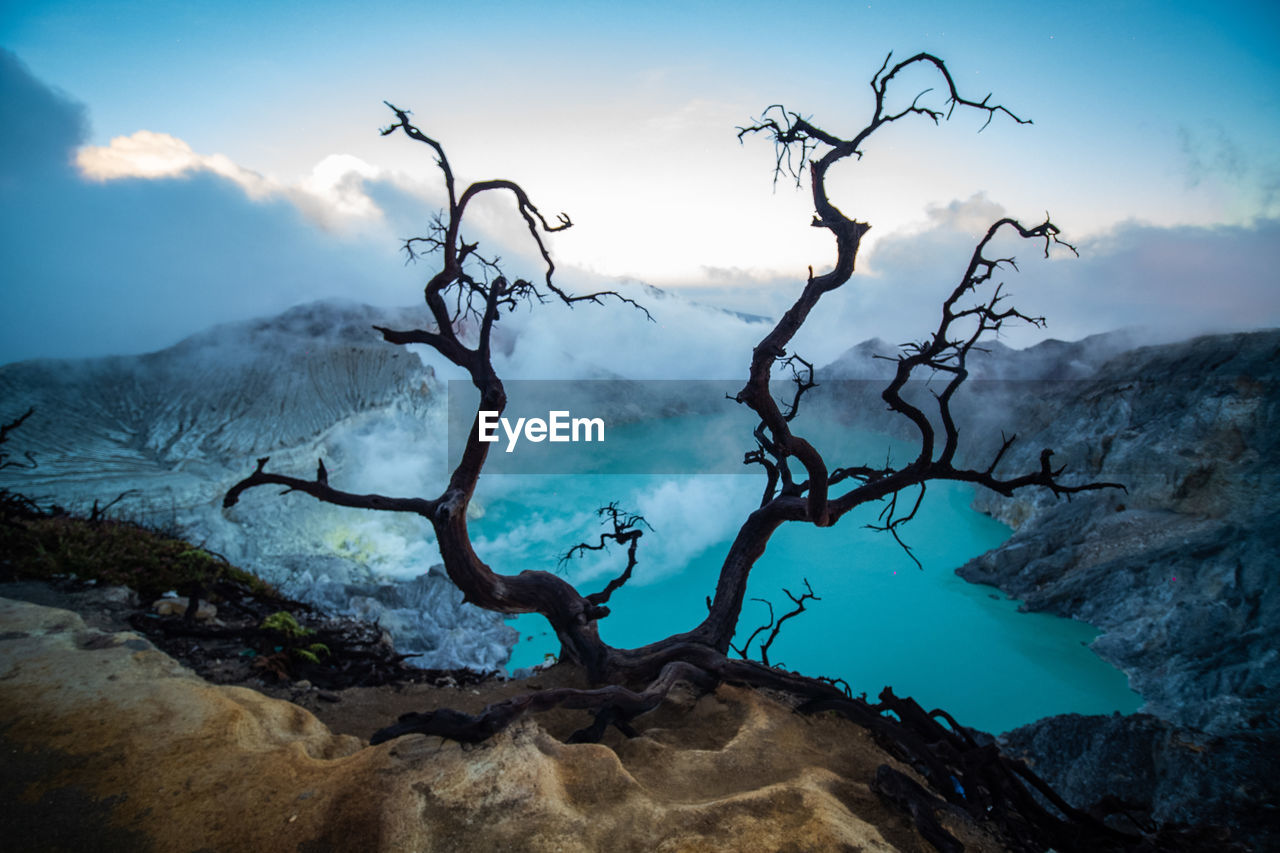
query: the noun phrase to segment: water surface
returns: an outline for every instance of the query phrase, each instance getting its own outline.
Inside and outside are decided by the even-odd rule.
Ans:
[[[855,691],[873,697],[886,685],[929,708],[943,707],[964,723],[997,733],[1051,714],[1133,712],[1141,703],[1124,676],[1086,648],[1098,633],[1087,625],[1048,615],[1022,613],[996,589],[966,583],[953,569],[1006,540],[1009,529],[969,508],[971,488],[957,484],[932,484],[917,517],[901,532],[924,568],[918,568],[891,537],[867,529],[884,505],[863,506],[829,529],[799,524],[783,525],[751,575],[747,598],[768,599],[779,616],[794,607],[782,590],[800,595],[806,579],[821,600],[808,603],[806,612],[788,622],[769,652],[770,661],[807,674],[845,679]],[[504,475],[484,478],[477,494],[480,516],[471,522],[477,552],[502,572],[556,568],[558,557],[577,541],[595,541],[601,529],[592,510],[611,501],[645,515],[655,530],[644,533],[635,577],[610,600],[611,615],[599,623],[602,637],[612,645],[633,648],[691,628],[706,615],[706,597],[713,594],[719,565],[742,519],[758,502],[763,479],[758,475]],[[846,460],[881,459],[908,450],[880,437],[841,431],[829,425],[822,445]],[[512,620],[521,633],[510,667],[529,666],[560,650],[543,617],[529,614]],[[592,555],[559,567],[584,593],[598,590],[626,564],[623,551],[617,548],[610,554]],[[674,418],[629,425],[628,430],[653,431],[654,444],[665,446],[670,431],[691,428],[687,419]],[[767,606],[748,600],[739,623],[738,643],[769,618]]]

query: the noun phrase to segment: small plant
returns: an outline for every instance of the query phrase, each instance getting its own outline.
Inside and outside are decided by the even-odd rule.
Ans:
[[[330,651],[326,645],[322,643],[317,642],[309,645],[305,648],[297,647],[292,648],[291,652],[303,659],[314,664],[319,664],[322,656],[327,657],[331,655]]]
[[[297,639],[314,633],[313,629],[300,625],[292,614],[287,611],[277,611],[264,618],[260,626],[264,629],[278,632],[290,639]]]
[[[6,573],[14,577],[45,579],[72,576],[86,581],[129,586],[149,600],[168,590],[218,599],[217,587],[239,586],[255,596],[276,597],[276,591],[256,575],[233,566],[222,557],[180,539],[139,524],[109,518],[107,514],[113,505],[132,492],[125,492],[102,507],[95,501],[88,518],[76,517],[55,507],[45,510],[30,499],[7,488],[0,488],[0,548]],[[33,454],[27,451],[18,460],[6,445],[12,434],[35,413],[30,408],[24,414],[0,426],[0,469],[37,467]]]
[[[276,655],[267,656],[259,660],[275,660],[276,666],[266,666],[283,679],[286,675],[280,671],[287,662],[287,656],[291,655],[313,664],[319,664],[322,657],[331,657],[331,651],[325,643],[313,642],[306,645],[296,644],[298,640],[314,634],[314,630],[301,625],[293,615],[286,611],[279,611],[269,615],[263,619],[261,626],[264,630],[273,631],[283,635],[286,641],[284,645],[276,648]]]

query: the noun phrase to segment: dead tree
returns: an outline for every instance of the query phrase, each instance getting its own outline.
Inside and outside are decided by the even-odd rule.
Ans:
[[[225,495],[224,506],[231,507],[247,489],[272,484],[341,506],[417,514],[433,527],[446,571],[469,603],[505,614],[540,613],[552,627],[562,647],[560,658],[583,667],[593,688],[539,690],[489,706],[476,715],[444,710],[408,715],[376,736],[375,742],[413,731],[465,741],[484,740],[523,714],[555,707],[583,708],[596,713],[595,737],[610,722],[629,732],[628,721],[656,707],[678,680],[709,690],[724,682],[786,690],[807,700],[809,709],[834,710],[871,727],[888,747],[918,768],[947,799],[985,820],[993,810],[1014,809],[1013,835],[1040,823],[1063,850],[1080,848],[1055,828],[1088,819],[1064,804],[1052,816],[1021,785],[1023,770],[1012,770],[961,731],[887,693],[878,705],[850,697],[835,684],[729,656],[750,574],[776,529],[788,522],[830,527],[859,505],[885,501],[882,529],[893,535],[913,517],[930,481],[965,481],[1006,495],[1034,486],[1062,496],[1116,485],[1096,482],[1066,484],[1046,448],[1036,469],[1006,475],[999,469],[1012,438],[980,469],[957,464],[959,435],[950,404],[967,377],[967,358],[980,341],[1009,322],[1044,323],[1007,305],[995,276],[1015,261],[993,255],[992,242],[1004,232],[1035,242],[1046,255],[1056,245],[1073,252],[1050,219],[1028,227],[1010,217],[992,223],[942,307],[936,331],[897,356],[895,375],[881,394],[887,406],[914,425],[919,452],[902,466],[833,463],[791,425],[803,395],[812,386],[812,368],[787,348],[821,299],[849,282],[868,224],[846,216],[827,196],[827,174],[845,159],[861,160],[865,143],[884,126],[919,118],[937,123],[957,110],[1029,124],[1002,105],[965,98],[942,59],[923,53],[891,65],[888,57],[870,81],[874,99],[869,121],[852,135],[839,136],[776,104],[739,132],[739,139],[762,134],[775,145],[775,175],[808,180],[815,211],[812,225],[830,232],[835,244],[834,265],[821,275],[811,269],[795,302],[753,350],[746,382],[735,398],[758,416],[754,447],[744,458],[766,472],[762,503],[744,520],[723,561],[705,619],[687,630],[633,650],[610,647],[599,636],[596,623],[610,612],[604,603],[633,567],[638,524],[614,513],[615,532],[601,537],[629,546],[628,569],[601,593],[585,595],[556,573],[532,569],[506,575],[483,562],[472,549],[466,514],[491,445],[479,440],[475,418],[461,459],[438,496],[396,497],[340,490],[324,476],[308,479],[267,471],[267,458]],[[466,372],[479,392],[478,410],[504,412],[507,397],[490,355],[493,330],[504,314],[522,303],[556,301],[569,305],[625,298],[609,291],[576,296],[558,287],[544,235],[571,227],[565,214],[550,223],[519,185],[509,180],[484,180],[459,189],[443,145],[411,124],[409,112],[388,104],[397,119],[382,134],[401,133],[432,149],[445,183],[448,207],[435,218],[427,235],[406,241],[404,249],[412,258],[423,252],[438,256],[440,267],[424,287],[429,327],[405,331],[376,327],[387,342],[428,345]],[[461,231],[469,205],[482,193],[509,194],[543,263],[537,281],[510,277]],[[899,110],[890,107],[889,95],[901,73],[920,67],[940,79],[931,107],[927,90]],[[945,378],[928,411],[903,397],[903,388],[914,378],[940,374]],[[770,392],[770,381],[778,367],[792,370],[794,398],[782,407]],[[1122,843],[1099,824],[1089,823],[1090,850]],[[900,723],[881,716],[885,709],[897,713]],[[887,781],[894,797],[909,796]]]

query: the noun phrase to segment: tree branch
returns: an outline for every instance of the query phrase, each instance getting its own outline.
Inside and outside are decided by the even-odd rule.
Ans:
[[[408,715],[375,736],[374,743],[410,732],[435,734],[466,742],[482,741],[526,713],[561,707],[591,711],[595,722],[574,736],[594,740],[611,724],[631,735],[630,720],[658,706],[678,680],[707,691],[724,682],[787,691],[806,700],[800,711],[832,710],[868,728],[895,756],[927,778],[935,793],[925,793],[898,772],[879,774],[878,791],[907,808],[939,845],[955,841],[934,822],[935,794],[980,820],[997,820],[1011,847],[1117,849],[1117,836],[1046,794],[1063,816],[1052,815],[1030,794],[1024,783],[1045,792],[1038,780],[953,724],[951,732],[909,700],[900,700],[887,689],[873,706],[833,681],[808,678],[767,665],[769,651],[784,624],[817,598],[806,579],[802,595],[783,589],[796,607],[777,619],[769,601],[769,622],[751,633],[739,654],[760,640],[761,663],[728,658],[751,571],[779,526],[801,520],[825,528],[862,503],[886,501],[876,528],[888,532],[910,554],[898,530],[915,517],[931,480],[970,482],[1006,494],[1034,485],[1065,496],[1118,483],[1063,483],[1064,468],[1051,466],[1052,451],[1042,451],[1038,469],[1011,477],[996,473],[1015,437],[1006,438],[985,470],[955,467],[960,435],[950,405],[968,376],[968,355],[1007,322],[1044,323],[1007,305],[998,281],[984,299],[976,291],[1016,261],[990,256],[990,243],[1004,229],[1044,244],[1044,252],[1064,243],[1050,218],[1029,229],[1010,217],[994,223],[975,249],[964,274],[944,303],[935,334],[904,347],[882,399],[916,428],[920,451],[907,464],[829,466],[820,451],[794,428],[804,394],[815,386],[812,365],[787,349],[822,298],[850,281],[868,224],[847,216],[828,198],[826,177],[831,167],[847,158],[862,159],[865,142],[882,126],[917,117],[939,123],[960,108],[986,115],[985,127],[999,115],[1029,124],[1004,106],[962,96],[945,62],[924,52],[892,65],[891,54],[870,79],[874,102],[867,124],[850,136],[840,136],[777,104],[769,107],[737,136],[766,134],[774,145],[774,183],[784,172],[800,183],[808,173],[814,208],[811,225],[829,231],[835,242],[834,264],[820,275],[810,267],[798,297],[752,352],[746,383],[734,398],[759,418],[744,463],[762,465],[766,480],[759,507],[747,515],[725,557],[706,618],[696,628],[636,649],[614,649],[600,640],[596,622],[609,612],[605,603],[632,576],[644,520],[611,504],[597,512],[612,529],[570,549],[561,562],[615,543],[627,546],[627,566],[599,592],[584,596],[555,574],[530,569],[514,575],[496,573],[474,553],[467,528],[467,510],[489,452],[474,419],[463,454],[441,496],[432,500],[355,494],[334,489],[321,461],[313,480],[268,473],[261,458],[255,472],[229,489],[223,504],[230,508],[248,488],[274,484],[340,505],[416,513],[432,523],[447,573],[469,603],[503,613],[538,612],[546,617],[561,643],[561,659],[582,665],[592,688],[542,690],[490,705],[476,715],[444,710]],[[426,344],[466,371],[481,395],[478,410],[504,412],[507,394],[493,366],[490,349],[493,326],[521,303],[633,301],[610,291],[575,296],[558,287],[546,236],[572,226],[567,215],[550,222],[517,183],[505,179],[474,182],[459,193],[443,145],[411,125],[408,112],[388,104],[398,120],[388,127],[432,148],[446,184],[449,207],[434,217],[425,235],[404,240],[405,256],[439,255],[440,267],[423,288],[432,328],[403,331],[375,327],[391,344]],[[499,261],[462,237],[462,220],[472,201],[487,191],[510,193],[544,267],[537,282],[505,274]],[[940,84],[918,93],[904,107],[887,106],[901,74],[916,65],[936,73]],[[902,396],[908,380],[925,373],[944,381],[923,409]],[[790,399],[774,399],[769,384],[777,365],[789,370],[794,389]],[[918,487],[910,509],[900,513],[899,495]],[[476,332],[474,347],[462,340]]]
[[[270,457],[263,457],[258,459],[254,473],[238,482],[229,489],[223,500],[224,509],[235,505],[244,491],[262,485],[278,485],[286,487],[286,492],[299,491],[310,495],[324,502],[347,507],[413,513],[427,518],[431,517],[439,505],[438,501],[415,498],[396,498],[373,494],[360,495],[335,489],[328,485],[326,472],[321,464],[314,480],[308,480],[266,472],[265,467]]]
[[[754,350],[746,384],[735,398],[758,414],[757,449],[745,455],[744,462],[764,465],[767,479],[761,510],[776,501],[804,495],[804,520],[821,527],[831,525],[854,505],[894,495],[897,490],[934,478],[949,469],[949,456],[941,468],[932,469],[935,431],[927,415],[902,399],[898,391],[916,366],[946,364],[942,351],[922,353],[898,371],[902,378],[885,391],[891,407],[915,423],[921,436],[921,452],[911,470],[873,469],[863,465],[830,470],[820,451],[790,428],[802,390],[786,412],[768,392],[773,367],[780,362],[795,369],[787,348],[823,295],[841,287],[852,277],[861,240],[871,226],[845,215],[828,197],[825,177],[832,166],[849,157],[861,160],[863,144],[881,127],[918,115],[938,123],[960,107],[986,113],[988,123],[1001,113],[1021,124],[1029,123],[1001,105],[990,103],[990,96],[977,100],[962,96],[946,63],[929,53],[919,53],[890,67],[891,53],[870,81],[875,103],[868,123],[847,139],[820,127],[807,118],[778,104],[770,106],[753,123],[738,129],[738,138],[764,133],[773,141],[775,154],[774,181],[785,171],[799,182],[807,166],[815,212],[812,225],[831,231],[836,243],[836,262],[829,272],[816,276],[811,266],[799,297]],[[709,615],[695,632],[725,651],[734,631],[757,545],[734,545],[745,549],[741,555],[730,549]],[[907,107],[894,113],[885,106],[891,85],[901,72],[914,65],[929,65],[941,78],[945,100],[941,108],[921,104],[926,91],[918,94]],[[954,318],[954,302],[996,270],[981,252],[1003,224],[1013,226],[1026,237],[1039,237],[1057,243],[1057,228],[1047,221],[1034,229],[1024,229],[1013,220],[998,222],[979,246],[964,280],[944,306],[942,341]],[[947,365],[963,382],[963,356],[983,332],[995,329],[1005,320],[1024,315],[997,309],[999,294],[980,316],[980,330],[959,353],[961,363]],[[803,487],[790,487],[787,460],[793,456],[808,475]],[[852,478],[862,483],[833,502],[829,493],[837,474],[840,481]],[[954,431],[948,406],[954,387],[942,393],[944,429],[949,439]],[[887,528],[901,544],[895,524]]]
[[[749,636],[740,649],[734,649],[743,659],[747,659],[750,645],[760,633],[770,629],[768,637],[758,646],[761,662],[765,667],[772,666],[767,655],[773,643],[778,638],[783,623],[806,611],[805,602],[821,600],[813,591],[806,577],[803,582],[807,591],[798,597],[787,589],[783,589],[784,594],[797,606],[775,621],[772,603],[764,599],[752,599],[766,604],[769,610],[769,619],[767,623],[757,628]]]
[[[609,582],[603,590],[586,596],[586,600],[599,607],[601,618],[610,611],[604,606],[613,593],[628,581],[637,562],[637,547],[644,528],[653,529],[641,515],[627,513],[619,508],[615,501],[598,509],[597,514],[605,522],[611,523],[613,531],[600,534],[598,544],[580,543],[573,546],[560,560],[560,566],[588,551],[606,551],[609,541],[627,545],[627,564],[623,572]]]
[[[0,470],[9,468],[36,469],[38,465],[31,451],[24,451],[23,456],[24,461],[18,461],[11,459],[7,451],[0,449]],[[35,412],[35,407],[30,407],[27,411],[9,423],[0,426],[0,448],[8,441],[10,432],[22,426]]]

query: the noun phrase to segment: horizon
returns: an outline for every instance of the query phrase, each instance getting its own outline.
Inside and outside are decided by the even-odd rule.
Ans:
[[[155,348],[131,353],[106,353],[94,355],[53,355],[22,359],[0,364],[0,368],[31,362],[67,360],[128,359],[158,355],[204,339],[216,340],[218,330],[244,329],[263,322],[275,320],[317,306],[332,306],[341,308],[382,310],[397,313],[419,309],[417,304],[375,305],[342,294],[300,302],[282,309],[250,317],[218,321]],[[985,342],[983,349],[1002,348],[1012,352],[1025,352],[1047,344],[1076,345],[1090,340],[1120,339],[1125,342],[1117,354],[1148,346],[1174,345],[1203,337],[1214,337],[1241,334],[1263,334],[1280,330],[1280,324],[1228,331],[1191,332],[1185,335],[1169,334],[1159,329],[1139,326],[1124,326],[1071,338],[1046,334],[1031,341],[1013,342],[994,338]],[[753,327],[772,326],[778,318],[759,315],[745,317],[739,312],[687,299],[683,307],[691,314],[705,312],[729,322],[737,321]],[[837,365],[843,357],[872,344],[881,344],[888,350],[897,351],[901,346],[879,334],[846,344],[839,352],[815,365],[816,369],[823,370]],[[447,373],[452,372],[452,366],[429,357],[426,361],[433,369]],[[738,355],[744,371],[749,350],[726,353],[731,359]],[[510,368],[515,361],[498,355],[498,360]],[[377,344],[383,340],[371,332],[368,343]],[[664,292],[683,300],[685,294],[673,290]],[[525,380],[544,378],[520,375],[507,377]],[[725,375],[718,379],[733,379],[737,376]],[[694,380],[691,376],[682,376],[681,380]],[[659,380],[665,377],[645,377]]]

